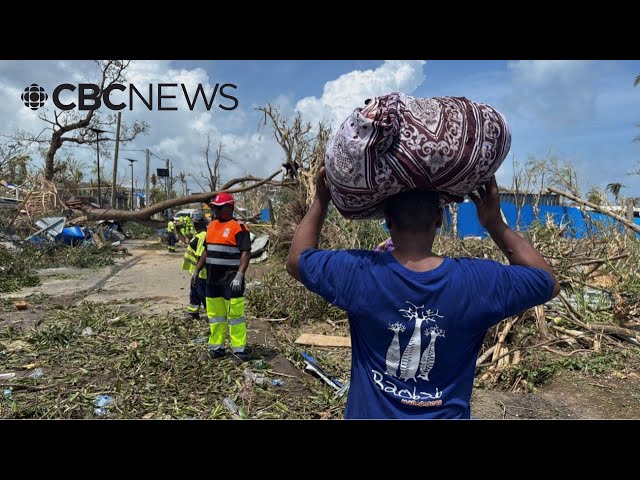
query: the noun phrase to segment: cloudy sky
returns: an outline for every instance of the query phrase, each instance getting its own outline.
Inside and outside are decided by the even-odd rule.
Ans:
[[[634,88],[633,83],[640,70],[640,61],[467,61],[463,60],[359,61],[248,61],[133,61],[128,71],[128,80],[138,87],[161,83],[185,83],[192,94],[200,83],[209,95],[216,83],[238,85],[236,90],[225,90],[239,99],[239,107],[229,112],[219,108],[188,110],[179,90],[177,99],[167,101],[167,105],[179,107],[178,111],[149,111],[138,102],[133,110],[123,109],[123,121],[144,120],[150,124],[150,132],[124,147],[123,156],[145,160],[141,150],[148,148],[158,157],[172,159],[175,173],[182,171],[196,175],[205,170],[202,151],[209,131],[214,143],[223,142],[223,178],[227,179],[244,174],[264,175],[277,170],[284,158],[270,130],[262,125],[263,117],[254,109],[269,102],[288,115],[299,111],[307,121],[327,120],[335,128],[367,98],[397,90],[417,97],[460,96],[492,105],[505,115],[512,128],[512,149],[498,173],[498,182],[507,186],[511,185],[512,157],[523,163],[529,157],[545,158],[551,153],[576,165],[584,188],[620,181],[627,186],[622,195],[640,196],[640,177],[626,174],[640,166],[640,145],[631,141],[640,131],[640,86]],[[0,61],[0,142],[18,129],[40,132],[46,125],[20,101],[20,95],[26,86],[36,83],[50,93],[58,84],[97,80],[97,71],[92,61]],[[72,148],[76,157],[88,164],[94,161],[94,153],[86,148]],[[144,177],[144,160],[135,165],[134,175],[140,183]],[[152,156],[152,169],[164,166],[162,161]],[[127,163],[119,168],[120,175],[130,175]],[[193,192],[201,190],[191,178],[188,186]],[[113,98],[124,100],[126,96],[116,93]],[[113,144],[106,143],[100,148],[113,149]],[[113,164],[107,161],[107,171]]]

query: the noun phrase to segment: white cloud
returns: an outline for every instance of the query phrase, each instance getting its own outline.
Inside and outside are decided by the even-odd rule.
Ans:
[[[563,60],[525,60],[508,62],[508,69],[511,75],[512,91],[506,103],[510,109],[531,120],[541,121],[550,126],[570,127],[582,123],[592,117],[595,111],[597,70],[593,61]]]
[[[411,94],[425,79],[423,68],[426,62],[421,60],[403,61],[399,60],[386,61],[379,67],[374,70],[355,70],[326,83],[321,97],[306,97],[297,102],[296,110],[300,112],[306,120],[314,124],[323,120],[328,121],[333,129],[339,126],[355,108],[363,106],[366,99],[395,91]]]

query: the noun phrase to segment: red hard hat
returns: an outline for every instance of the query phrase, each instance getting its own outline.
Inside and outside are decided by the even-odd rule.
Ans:
[[[234,201],[233,196],[227,193],[221,193],[217,195],[216,195],[212,201],[211,202],[212,205],[221,206],[227,204],[234,205]]]

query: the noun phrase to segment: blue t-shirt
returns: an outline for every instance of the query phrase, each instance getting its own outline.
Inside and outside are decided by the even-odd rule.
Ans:
[[[553,288],[552,275],[542,270],[528,267],[503,265],[491,260],[464,258],[445,258],[437,268],[424,272],[414,272],[399,264],[390,252],[382,253],[358,250],[337,251],[309,249],[300,256],[298,268],[302,282],[306,287],[347,312],[349,316],[352,350],[351,381],[344,418],[470,418],[470,404],[476,360],[487,329],[500,321],[551,299]]]

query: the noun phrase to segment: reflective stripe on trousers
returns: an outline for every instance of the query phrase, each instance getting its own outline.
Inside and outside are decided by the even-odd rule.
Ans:
[[[191,314],[197,314],[199,311],[199,306],[202,305],[206,308],[206,280],[199,278],[195,286],[190,287],[189,299],[189,303],[187,307],[187,311]]]
[[[243,297],[232,298],[228,301],[221,297],[215,298],[206,297],[207,315],[209,319],[210,334],[208,344],[210,350],[215,350],[223,348],[224,344],[226,325],[228,319],[229,325],[229,332],[232,350],[235,352],[243,352],[246,345],[246,323],[244,315],[245,302]]]

